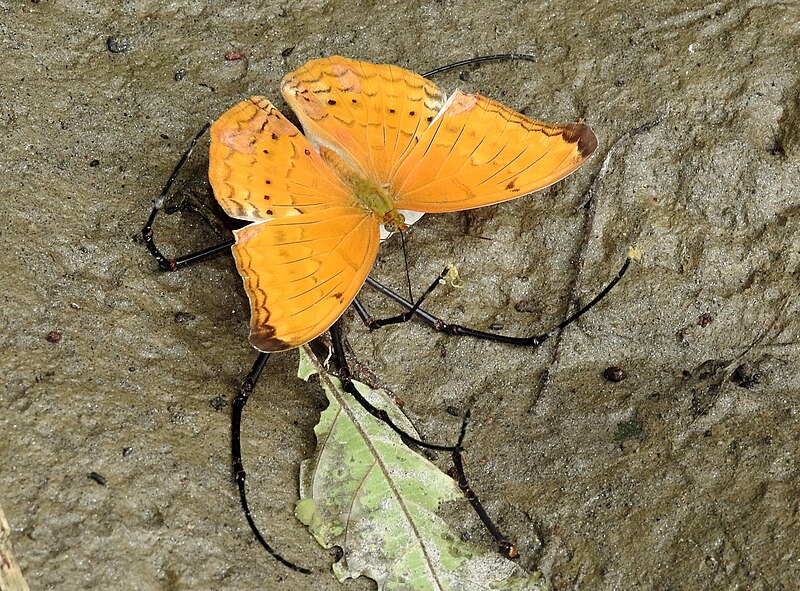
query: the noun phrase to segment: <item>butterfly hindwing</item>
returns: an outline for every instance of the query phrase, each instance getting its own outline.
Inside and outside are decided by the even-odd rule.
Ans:
[[[594,151],[597,145],[596,137],[588,126],[582,123],[558,125],[538,122],[480,95],[470,95],[456,91],[450,98],[442,112],[427,129],[417,136],[415,144],[399,165],[390,183],[390,189],[399,208],[425,212],[449,212],[490,205],[518,197],[551,185],[577,169]]]
[[[376,256],[379,243],[379,222],[368,210],[352,207],[331,207],[321,210],[252,224],[235,231],[236,239],[233,252],[239,272],[243,278],[251,309],[251,344],[261,351],[279,351],[291,349],[312,340],[329,328],[352,302],[366,279]]]
[[[281,86],[282,94],[298,117],[306,135],[312,143],[333,149],[364,177],[384,184],[388,180],[394,167],[412,146],[413,139],[427,127],[441,109],[445,99],[443,91],[435,84],[419,75],[393,65],[379,65],[335,56],[309,62],[283,79]]]

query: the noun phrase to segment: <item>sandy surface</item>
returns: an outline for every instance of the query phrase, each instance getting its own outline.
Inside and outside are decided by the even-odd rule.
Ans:
[[[520,2],[514,9],[487,2],[423,1],[353,2],[254,3],[139,0],[125,3],[0,0],[0,110],[1,354],[0,495],[20,562],[32,589],[337,589],[330,560],[293,517],[298,462],[313,449],[312,427],[324,401],[317,388],[294,379],[296,353],[274,356],[246,414],[244,443],[253,508],[269,539],[289,557],[315,569],[311,577],[290,572],[264,555],[247,530],[229,472],[229,402],[256,355],[247,343],[247,303],[231,261],[224,258],[173,274],[159,273],[137,235],[153,201],[193,133],[237,101],[254,93],[277,98],[280,77],[310,58],[338,53],[421,71],[474,55],[520,50],[536,55],[539,63],[494,64],[437,78],[442,87],[479,91],[540,119],[568,121],[585,116],[601,140],[599,152],[587,166],[552,190],[483,211],[426,217],[409,235],[409,262],[415,290],[427,285],[446,262],[457,262],[467,286],[437,291],[427,309],[482,330],[498,322],[509,334],[539,333],[612,278],[631,245],[644,251],[619,287],[588,316],[537,351],[437,335],[417,323],[370,334],[353,319],[349,337],[357,359],[399,395],[425,435],[443,440],[454,437],[459,421],[445,411],[475,401],[466,457],[474,487],[522,552],[521,565],[542,571],[556,589],[791,589],[800,581],[798,274],[800,242],[800,4],[789,1]],[[196,214],[186,213],[163,219],[157,230],[166,250],[183,253],[221,239]],[[374,276],[402,289],[402,257],[396,241],[384,248]],[[203,151],[188,166],[181,189],[203,186]],[[480,544],[492,542],[471,516],[464,515],[464,531]],[[579,208],[614,145],[591,208]],[[603,369],[616,364],[628,373],[620,384],[603,380]],[[92,470],[106,477],[105,487],[86,477]],[[628,131],[655,120],[655,126],[630,137]],[[245,60],[225,61],[232,50],[244,52]]]

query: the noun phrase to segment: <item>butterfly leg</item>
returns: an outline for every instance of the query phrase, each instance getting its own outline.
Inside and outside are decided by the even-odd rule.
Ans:
[[[515,337],[473,329],[456,324],[450,324],[420,308],[421,301],[430,293],[442,276],[440,275],[429,290],[416,303],[412,303],[374,279],[368,276],[366,283],[388,298],[409,310],[405,313],[386,320],[375,320],[360,301],[354,300],[354,308],[366,325],[370,328],[378,328],[387,324],[406,321],[415,316],[430,326],[437,332],[455,336],[467,336],[479,339],[505,343],[519,346],[536,347],[542,344],[546,340],[576,321],[604,298],[624,276],[628,269],[632,259],[627,257],[624,263],[616,275],[591,301],[569,316],[564,320],[547,331],[535,336],[523,337]]]
[[[306,574],[311,573],[309,569],[297,565],[284,558],[266,542],[259,530],[250,511],[246,496],[246,473],[243,466],[241,450],[241,420],[244,408],[269,358],[270,353],[260,353],[252,368],[246,377],[232,405],[231,436],[232,467],[240,498],[240,503],[252,532],[266,551],[278,561],[293,570]]]
[[[478,497],[469,485],[464,469],[462,456],[464,439],[471,411],[468,409],[463,419],[459,438],[456,446],[448,446],[428,443],[407,434],[393,423],[385,411],[374,406],[362,396],[353,383],[344,349],[343,338],[340,324],[342,320],[338,320],[330,329],[334,363],[337,367],[343,389],[350,394],[372,415],[386,424],[400,436],[406,444],[413,444],[423,448],[439,451],[450,451],[453,462],[453,466],[449,472],[450,476],[457,482],[463,493],[485,526],[497,542],[501,554],[509,558],[517,558],[519,554],[515,546],[497,527],[489,516]]]

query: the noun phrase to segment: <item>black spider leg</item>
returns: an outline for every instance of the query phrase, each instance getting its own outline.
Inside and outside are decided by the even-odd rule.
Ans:
[[[505,61],[520,60],[536,62],[536,59],[534,56],[526,54],[499,54],[470,58],[436,68],[421,75],[426,78],[464,66],[490,61]]]
[[[408,308],[406,312],[391,317],[380,319],[374,319],[367,311],[364,305],[356,298],[352,305],[367,327],[371,329],[375,329],[389,325],[407,322],[417,314],[424,320],[434,317],[420,309],[421,305],[428,296],[440,285],[446,282],[446,277],[449,271],[449,267],[446,267],[436,278],[421,296],[413,304],[398,294],[392,291],[376,281],[368,277],[366,282],[372,286],[378,285],[383,289],[379,289],[380,292]]]
[[[311,573],[310,569],[297,565],[286,559],[268,544],[262,535],[249,508],[246,492],[246,472],[243,466],[241,447],[241,421],[244,408],[269,358],[269,353],[261,352],[241,386],[239,391],[232,404],[231,429],[231,443],[232,471],[238,488],[240,503],[251,531],[264,549],[275,559],[292,570],[305,574]],[[155,220],[163,205],[174,181],[199,140],[210,127],[207,123],[195,136],[181,158],[155,201],[154,206],[142,231],[144,241],[149,251],[163,271],[175,271],[189,264],[207,259],[224,252],[230,252],[230,248],[236,241],[231,240],[190,254],[174,258],[165,257],[155,244],[153,237],[153,227]]]
[[[405,313],[385,319],[374,319],[363,304],[356,298],[353,303],[353,307],[366,325],[373,330],[386,325],[408,321],[415,316],[433,328],[434,331],[454,336],[467,336],[479,339],[521,346],[536,347],[580,318],[604,298],[624,276],[631,262],[630,256],[625,261],[615,277],[588,303],[556,325],[539,335],[527,337],[515,337],[472,329],[456,324],[450,324],[420,308],[422,301],[440,284],[444,282],[447,269],[439,276],[417,302],[412,303],[371,277],[367,277],[366,283],[379,292],[407,309]]]
[[[407,445],[413,444],[422,448],[438,451],[449,451],[454,465],[448,473],[456,482],[484,525],[497,542],[501,554],[509,558],[517,558],[519,554],[515,546],[497,527],[489,516],[476,494],[469,485],[464,469],[462,454],[467,425],[471,414],[471,408],[468,408],[463,419],[459,438],[456,446],[445,446],[426,442],[409,435],[394,424],[383,409],[379,409],[366,400],[353,383],[344,348],[343,336],[340,318],[330,329],[331,342],[333,350],[333,361],[337,369],[343,390],[353,396],[357,402],[373,416],[384,423],[397,433]]]
[[[458,446],[435,444],[426,442],[408,434],[394,423],[388,415],[385,410],[376,407],[367,400],[358,390],[352,380],[352,375],[345,354],[340,318],[330,329],[331,340],[333,351],[333,359],[338,371],[343,390],[354,397],[357,402],[374,417],[383,422],[399,435],[405,443],[436,451],[444,451],[452,453],[456,450]]]
[[[498,545],[500,553],[508,558],[514,559],[519,557],[519,553],[516,547],[497,527],[491,519],[477,496],[471,488],[466,477],[462,461],[463,441],[465,437],[467,425],[471,415],[471,408],[468,408],[463,419],[460,435],[455,449],[452,454],[453,466],[449,473],[455,479],[463,493],[479,517]]]
[[[239,392],[233,402],[231,424],[231,447],[233,471],[239,493],[240,503],[252,532],[263,548],[274,558],[282,564],[293,570],[305,574],[310,574],[312,570],[297,565],[286,559],[266,542],[256,524],[248,505],[246,493],[246,473],[243,466],[241,448],[241,421],[244,408],[271,354],[261,352],[241,386]]]
[[[200,251],[176,258],[168,258],[164,256],[155,244],[154,239],[153,225],[158,214],[161,210],[172,186],[184,164],[190,156],[201,137],[208,131],[210,124],[206,123],[194,137],[178,162],[159,195],[154,202],[153,208],[142,230],[142,234],[146,247],[161,269],[167,271],[174,271],[181,266],[194,262],[206,259],[227,250],[233,245],[234,241],[230,241]]]

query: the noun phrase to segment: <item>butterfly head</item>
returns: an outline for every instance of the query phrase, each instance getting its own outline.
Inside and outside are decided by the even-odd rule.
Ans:
[[[406,231],[409,227],[405,220],[404,215],[397,210],[393,208],[382,217],[382,222],[383,226],[387,232],[392,233],[398,231]]]

